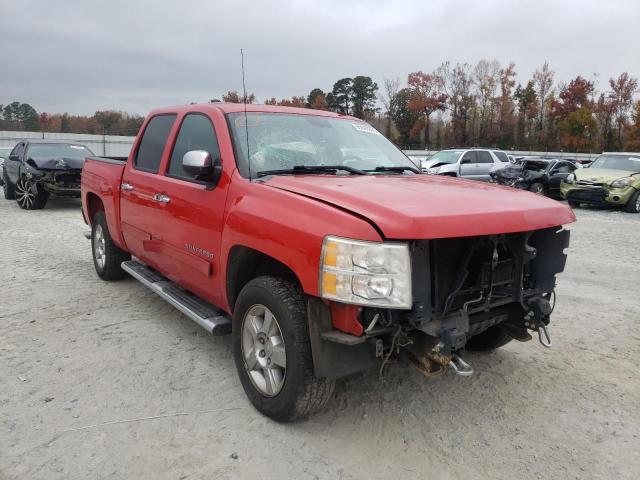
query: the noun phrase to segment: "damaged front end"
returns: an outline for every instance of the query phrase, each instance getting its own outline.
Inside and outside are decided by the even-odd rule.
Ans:
[[[547,329],[555,300],[556,275],[564,270],[566,259],[564,250],[569,244],[569,231],[557,227],[527,232],[473,237],[413,241],[410,245],[411,256],[413,305],[410,311],[367,307],[353,308],[355,320],[362,325],[363,332],[361,336],[348,335],[334,329],[331,322],[336,307],[321,301],[310,303],[310,318],[322,320],[310,323],[314,362],[320,376],[339,377],[361,369],[363,365],[375,363],[382,366],[404,353],[424,375],[435,376],[450,368],[460,375],[471,375],[474,369],[459,356],[462,349],[483,346],[495,349],[511,340],[528,341],[533,331],[544,346],[551,347],[551,341]],[[327,360],[327,356],[338,356],[339,360]]]

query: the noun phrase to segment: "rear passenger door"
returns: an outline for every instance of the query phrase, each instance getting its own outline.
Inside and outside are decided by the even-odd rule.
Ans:
[[[478,176],[477,170],[478,168],[476,151],[466,151],[460,160],[460,176],[465,178],[472,179],[476,179]]]
[[[159,242],[156,235],[163,230],[164,217],[161,213],[161,206],[157,196],[158,190],[159,169],[163,159],[167,154],[167,141],[178,114],[160,114],[151,117],[147,123],[131,162],[127,163],[124,171],[120,188],[120,209],[122,233],[127,247],[131,253],[153,267],[158,268],[160,261],[160,253]]]
[[[485,150],[476,150],[477,158],[477,170],[476,168],[477,175],[476,179],[484,181],[489,181],[490,177],[489,173],[495,164],[494,159],[490,152]]]

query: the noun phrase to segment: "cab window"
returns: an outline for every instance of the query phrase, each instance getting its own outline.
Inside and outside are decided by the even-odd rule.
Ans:
[[[473,151],[469,151],[464,154],[461,160],[461,162],[470,163],[477,163],[477,158],[476,156],[477,152]]]
[[[134,162],[135,168],[141,170],[153,173],[158,172],[162,156],[167,140],[170,131],[176,118],[176,114],[163,114],[153,117],[148,123],[142,137]]]
[[[494,163],[493,157],[491,155],[488,151],[478,151],[476,152],[477,156],[477,163]]]
[[[219,158],[219,149],[215,132],[212,123],[204,114],[194,113],[185,116],[176,139],[171,157],[167,176],[180,178],[191,181],[195,180],[193,175],[183,170],[182,165],[183,156],[189,151],[196,150],[208,151],[212,159]]]

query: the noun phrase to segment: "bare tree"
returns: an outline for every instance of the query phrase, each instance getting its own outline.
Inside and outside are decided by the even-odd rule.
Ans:
[[[493,110],[495,94],[498,85],[500,81],[500,63],[496,60],[488,61],[483,59],[478,62],[473,71],[472,80],[476,88],[478,101],[479,129],[479,139],[483,142],[487,141],[488,126],[491,125],[493,118]]]
[[[554,71],[550,69],[548,61],[545,61],[542,67],[534,72],[533,77],[534,84],[537,90],[539,104],[538,119],[538,129],[541,140],[543,136],[544,123],[547,101],[553,85]]]
[[[385,115],[387,120],[386,125],[386,134],[387,138],[391,138],[392,123],[394,98],[395,98],[399,90],[400,81],[398,77],[394,79],[384,79],[383,85],[384,90],[383,94],[379,95],[379,99],[383,104],[385,111]]]

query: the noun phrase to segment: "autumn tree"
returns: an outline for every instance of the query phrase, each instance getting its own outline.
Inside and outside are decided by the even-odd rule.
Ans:
[[[102,128],[104,134],[110,134],[112,126],[118,122],[122,119],[122,115],[120,112],[109,110],[111,111],[95,111],[94,117],[97,122]]]
[[[236,91],[231,91],[231,90],[222,95],[223,102],[230,103],[243,103],[243,97]],[[249,93],[246,97],[246,103],[251,104],[254,102],[256,97],[253,93]]]
[[[622,149],[623,143],[623,132],[628,119],[628,115],[633,103],[633,96],[638,87],[638,80],[629,76],[628,72],[624,72],[616,79],[611,78],[609,81],[611,92],[610,96],[612,101],[615,112],[615,123],[617,132],[616,139],[616,149]]]
[[[444,92],[444,83],[442,77],[434,73],[425,73],[421,71],[417,71],[409,74],[407,80],[411,93],[411,100],[409,103],[408,108],[417,114],[421,121],[420,126],[423,131],[423,148],[429,148],[430,142],[430,118],[433,113],[437,111],[445,111],[447,96]]]
[[[325,93],[319,88],[315,88],[311,90],[311,91],[307,96],[307,106],[310,108],[314,108],[313,105],[315,104],[318,97],[326,97]]]
[[[536,118],[537,108],[537,98],[533,80],[530,80],[524,88],[518,85],[513,97],[517,100],[518,110],[517,137],[517,143],[520,147],[525,146],[531,149],[532,139],[532,127],[531,129],[532,120]]]
[[[467,145],[469,140],[469,123],[471,112],[475,102],[475,98],[472,91],[471,66],[466,63],[453,66],[448,62],[445,62],[437,69],[436,74],[443,79],[444,92],[448,98],[447,107],[451,116],[451,126],[453,141],[456,145]]]
[[[398,145],[403,146],[409,143],[411,131],[421,115],[408,107],[412,100],[413,94],[412,90],[408,88],[403,88],[394,95],[390,103],[389,114],[394,123],[399,134]]]
[[[556,119],[559,135],[558,141],[563,148],[579,152],[589,152],[595,150],[597,135],[597,123],[594,117],[592,97],[594,90],[594,83],[579,76],[562,86],[557,99],[553,102],[551,115]]]
[[[386,79],[385,77],[383,84],[383,92],[379,97],[384,107],[384,114],[386,118],[385,127],[385,135],[388,139],[392,137],[392,128],[393,122],[391,108],[392,110],[392,103],[397,92],[398,94],[400,82],[399,78],[391,79]]]
[[[625,150],[629,151],[633,151],[640,152],[640,100],[635,102],[632,114],[632,123],[627,126],[626,137]]]
[[[515,117],[514,115],[515,107],[513,95],[513,90],[516,84],[515,78],[516,76],[515,65],[512,61],[507,67],[501,69],[499,73],[500,92],[500,96],[497,100],[498,104],[498,143],[501,148],[509,147],[513,145],[514,138],[513,137],[515,122]]]

